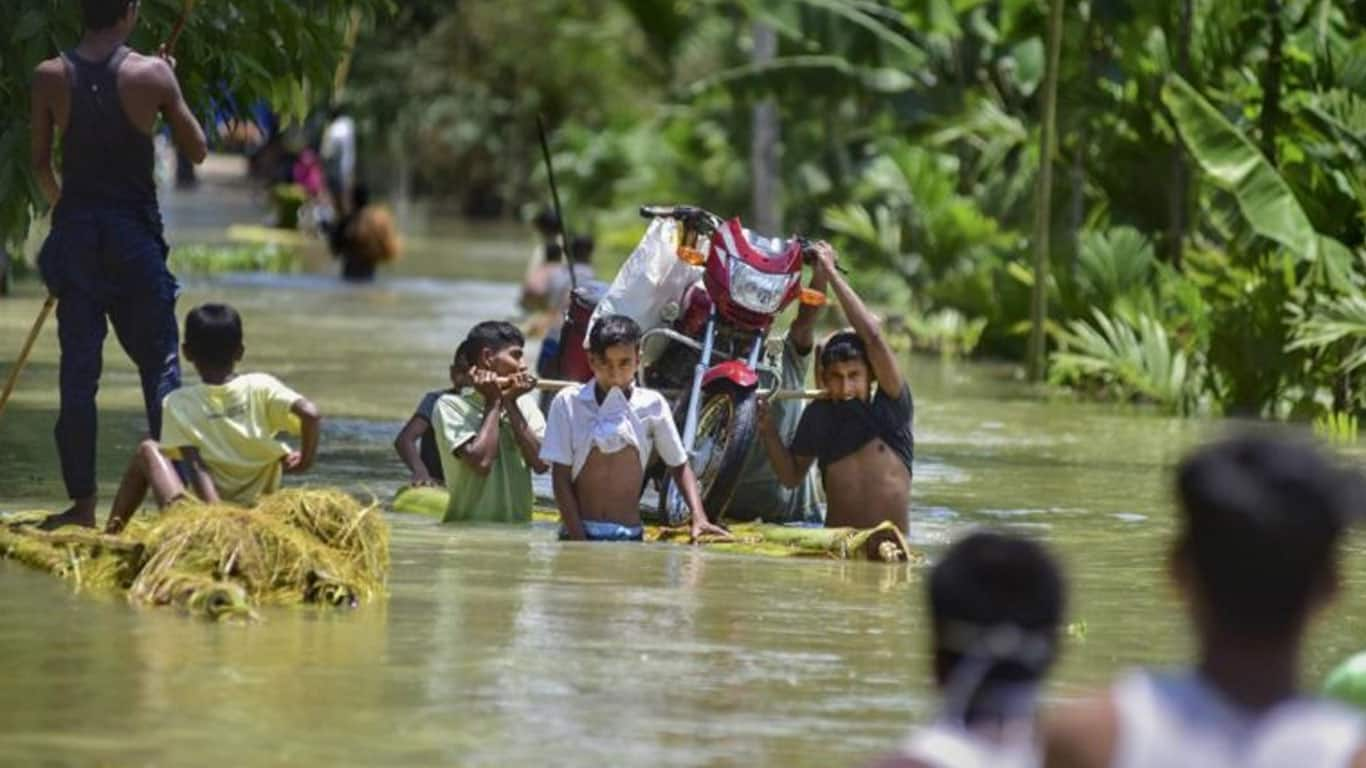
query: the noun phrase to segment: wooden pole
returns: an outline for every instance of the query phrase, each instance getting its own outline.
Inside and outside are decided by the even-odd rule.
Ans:
[[[56,303],[56,297],[49,295],[44,302],[36,319],[7,378],[3,391],[0,395],[0,415],[2,415],[16,385],[19,376],[26,364],[38,336],[46,320]]]
[[[790,400],[797,399],[812,400],[826,398],[825,390],[807,390],[759,389],[758,394],[771,400]],[[540,391],[557,392],[563,388],[576,385],[581,382],[550,379],[538,379],[534,387]],[[664,394],[679,395],[682,391],[660,390]]]
[[[1048,56],[1043,98],[1043,121],[1040,138],[1040,167],[1037,181],[1034,232],[1033,285],[1031,305],[1031,327],[1028,349],[1029,378],[1033,381],[1042,380],[1046,369],[1046,343],[1045,330],[1050,241],[1052,174],[1053,159],[1056,152],[1057,87],[1063,20],[1063,0],[1051,0],[1048,37]]]

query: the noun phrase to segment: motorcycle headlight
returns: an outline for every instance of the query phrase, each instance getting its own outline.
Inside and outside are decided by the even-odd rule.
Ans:
[[[767,314],[772,314],[777,312],[794,276],[789,274],[773,274],[760,271],[738,259],[730,260],[730,292],[734,300],[743,307],[752,311]]]

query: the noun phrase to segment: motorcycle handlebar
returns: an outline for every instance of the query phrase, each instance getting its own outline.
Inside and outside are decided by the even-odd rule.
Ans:
[[[714,229],[720,226],[723,220],[718,216],[699,207],[684,205],[642,205],[638,211],[643,218],[674,218],[694,227],[702,226],[708,229]]]

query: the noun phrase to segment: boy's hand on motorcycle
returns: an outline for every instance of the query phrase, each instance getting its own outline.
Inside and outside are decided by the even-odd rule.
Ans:
[[[756,402],[756,409],[759,428],[762,432],[766,433],[774,429],[775,425],[772,418],[771,404],[768,397],[760,396]]]
[[[833,247],[827,241],[816,241],[813,245],[815,252],[815,268],[818,274],[828,278],[833,276],[839,270],[838,263],[838,256]]]

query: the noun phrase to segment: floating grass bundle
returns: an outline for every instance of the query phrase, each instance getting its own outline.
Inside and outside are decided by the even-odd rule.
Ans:
[[[758,523],[738,523],[730,526],[731,538],[705,537],[700,543],[718,551],[785,557],[814,557],[895,562],[923,560],[923,554],[913,551],[899,530],[889,521],[871,529],[798,527]],[[398,512],[442,518],[449,498],[447,490],[440,488],[413,487],[400,490],[393,502],[393,509]],[[688,527],[645,526],[645,541],[681,544],[689,543]],[[533,514],[534,521],[558,523],[559,517],[556,511],[536,509]]]
[[[401,243],[392,214],[387,207],[380,205],[367,205],[358,212],[349,232],[350,246],[359,258],[372,264],[379,264],[397,260],[401,251]]]
[[[306,602],[349,607],[382,595],[389,563],[387,526],[374,505],[364,506],[348,495],[331,489],[293,489],[263,498],[256,509],[188,502],[178,503],[156,518],[136,518],[121,536],[109,536],[71,527],[50,533],[16,525],[0,526],[0,554],[63,576],[84,587],[126,589],[130,600],[153,605],[170,605],[213,618],[253,616],[255,606],[296,604]]]

